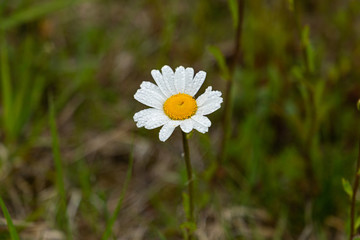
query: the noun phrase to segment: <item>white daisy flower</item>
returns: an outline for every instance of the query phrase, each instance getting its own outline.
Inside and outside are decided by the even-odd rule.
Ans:
[[[194,129],[202,133],[206,133],[211,125],[211,121],[205,116],[219,109],[223,100],[220,91],[213,91],[212,87],[208,87],[203,94],[195,100],[194,96],[198,91],[202,85],[206,77],[206,72],[200,71],[194,76],[194,69],[189,67],[185,69],[183,66],[177,67],[175,73],[170,67],[165,65],[161,70],[152,70],[151,74],[157,85],[147,81],[142,82],[134,97],[139,102],[152,108],[150,108],[137,112],[133,117],[137,127],[144,127],[147,129],[154,129],[162,126],[158,136],[161,141],[166,141],[171,135],[176,127],[179,126],[183,132],[188,133]]]

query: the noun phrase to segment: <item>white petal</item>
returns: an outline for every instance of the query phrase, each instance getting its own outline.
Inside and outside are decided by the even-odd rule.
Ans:
[[[202,106],[212,102],[220,99],[222,94],[220,91],[213,91],[211,86],[207,88],[203,94],[199,96],[196,100],[198,106]]]
[[[139,89],[137,93],[138,95],[151,96],[151,97],[153,101],[161,103],[162,106],[164,102],[165,102],[167,98],[162,94],[160,90],[156,85],[149,82],[143,82],[141,85],[141,89]]]
[[[184,93],[189,94],[191,91],[193,83],[194,71],[194,69],[190,67],[189,67],[185,69],[185,88]]]
[[[170,137],[174,130],[181,122],[182,121],[176,121],[170,120],[172,121],[167,122],[161,129],[159,133],[159,139],[164,142],[165,141]]]
[[[175,91],[174,79],[175,79],[173,70],[168,66],[166,65],[164,66],[163,66],[161,70],[162,72],[163,78],[167,88],[171,94],[172,95],[177,94],[176,89]]]
[[[151,73],[152,76],[159,88],[163,94],[164,96],[169,97],[172,95],[168,89],[165,82],[163,77],[159,70],[152,70]]]
[[[138,89],[134,96],[135,99],[141,103],[150,107],[153,107],[158,109],[162,109],[163,103],[164,102],[157,98],[156,98],[154,94],[153,95],[150,91],[143,89]]]
[[[168,122],[172,120],[162,112],[159,114],[153,115],[152,117],[148,119],[144,126],[145,128],[151,130],[149,129],[154,129],[166,124]]]
[[[212,87],[208,87],[205,92],[196,99],[197,105],[198,105],[198,109],[196,114],[201,115],[206,115],[211,113],[215,111],[221,107],[221,102],[222,104],[223,100],[221,96],[222,93],[219,91],[214,91],[213,92]]]
[[[145,126],[146,122],[148,122],[150,119],[160,115],[164,113],[160,110],[153,108],[149,108],[140,111],[134,114],[133,118],[136,123],[137,127],[140,127],[138,128]]]
[[[211,104],[204,106],[198,109],[197,113],[199,113],[201,115],[207,115],[212,113],[219,109],[221,106],[220,104],[210,105]]]
[[[184,93],[186,81],[185,83],[185,68],[183,66],[179,66],[181,67],[176,68],[175,75],[175,88],[177,93]]]
[[[207,115],[211,113],[212,113],[217,110],[221,107],[221,102],[222,104],[223,100],[221,97],[216,97],[218,98],[211,99],[211,101],[208,100],[204,105],[198,107],[196,114],[203,115]]]
[[[206,76],[206,72],[202,71],[200,71],[195,75],[191,89],[189,93],[189,95],[194,96],[198,91],[202,85],[205,80]]]
[[[206,127],[198,122],[192,119],[193,123],[193,125],[194,129],[200,132],[200,133],[204,133],[208,132],[208,127]]]
[[[183,121],[182,121],[180,125],[181,128],[183,132],[188,133],[192,131],[193,127],[193,121],[191,119],[187,119]]]
[[[151,91],[155,96],[156,94],[157,98],[162,99],[164,102],[167,98],[162,92],[158,86],[152,83],[147,81],[143,81],[140,86],[143,90],[144,89]]]
[[[199,96],[196,100],[198,106],[200,106],[204,104],[208,98],[211,91],[212,91],[212,87],[211,86],[207,88],[203,94]]]
[[[191,117],[191,119],[192,119],[198,123],[204,126],[205,127],[210,127],[211,125],[211,121],[206,117],[201,115],[197,115],[197,114]]]

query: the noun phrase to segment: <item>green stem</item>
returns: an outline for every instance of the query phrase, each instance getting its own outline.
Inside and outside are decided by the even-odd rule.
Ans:
[[[297,36],[301,43],[301,58],[305,67],[304,72],[303,85],[307,94],[308,94],[308,99],[304,98],[306,109],[305,117],[303,120],[308,127],[306,128],[305,139],[301,138],[301,142],[299,144],[299,148],[302,155],[305,161],[305,175],[307,180],[305,184],[304,194],[307,201],[311,202],[318,193],[319,186],[318,182],[316,178],[316,174],[313,166],[316,143],[315,141],[318,131],[317,109],[315,101],[316,96],[310,85],[306,83],[305,79],[314,80],[314,75],[310,67],[308,53],[306,49],[307,47],[302,41],[303,35],[302,37],[304,25],[302,24],[301,11],[301,1],[297,0],[299,1],[294,1],[294,24],[297,31],[298,36]]]
[[[355,234],[355,209],[356,197],[356,193],[359,185],[360,175],[359,177],[360,163],[360,140],[359,143],[359,150],[357,162],[355,179],[354,181],[351,201],[350,214],[350,236],[349,240],[352,240]]]
[[[188,182],[189,210],[187,222],[194,223],[194,204],[193,191],[194,193],[193,178],[192,169],[190,160],[189,147],[188,143],[187,134],[183,132],[182,131],[182,136],[184,152],[184,157],[186,165],[187,174]],[[191,231],[189,229],[187,230],[188,234],[188,239],[191,240],[193,239],[193,235]]]
[[[238,14],[239,14],[234,42],[234,47],[231,62],[229,68],[229,79],[227,79],[227,82],[224,97],[224,106],[223,129],[223,133],[222,137],[220,150],[218,158],[218,165],[220,166],[222,162],[224,162],[227,156],[226,155],[227,144],[229,137],[231,126],[232,111],[231,92],[233,85],[234,74],[236,66],[239,60],[241,44],[242,29],[244,12],[244,0],[238,0]]]

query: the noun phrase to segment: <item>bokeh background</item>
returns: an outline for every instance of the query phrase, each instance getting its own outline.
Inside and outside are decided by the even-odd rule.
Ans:
[[[178,1],[150,0],[0,0],[0,77],[1,81],[0,114],[0,193],[22,239],[101,239],[120,197],[125,196],[112,229],[112,239],[182,239],[182,224],[185,220],[181,194],[186,190],[186,173],[182,155],[181,133],[178,128],[165,144],[158,140],[158,130],[137,129],[132,119],[133,114],[145,107],[132,98],[142,81],[152,81],[150,71],[166,64],[174,68],[180,65],[206,71],[207,78],[201,91],[210,85],[224,93],[234,50],[235,28],[233,1],[220,0]],[[360,2],[356,0],[244,0],[240,45],[240,51],[233,74],[231,92],[232,114],[226,158],[217,165],[223,133],[223,108],[210,116],[212,126],[208,134],[193,133],[189,141],[191,158],[196,176],[196,214],[198,239],[344,239],[349,231],[349,197],[344,190],[354,180],[360,125],[356,103],[360,96]],[[0,239],[10,239],[5,219],[0,218]],[[50,129],[52,116],[57,119],[58,145]],[[131,178],[125,178],[131,162]],[[63,189],[59,183],[58,176],[63,179]],[[62,173],[56,165],[61,162]]]

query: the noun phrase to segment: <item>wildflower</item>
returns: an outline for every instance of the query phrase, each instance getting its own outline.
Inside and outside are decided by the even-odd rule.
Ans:
[[[212,87],[208,87],[203,94],[196,99],[194,97],[202,85],[205,80],[206,74],[204,71],[200,71],[194,76],[194,72],[193,68],[184,68],[183,66],[177,67],[175,73],[170,67],[165,65],[161,70],[152,70],[151,74],[157,84],[146,81],[142,82],[134,97],[139,102],[152,108],[150,108],[137,112],[133,117],[137,127],[144,127],[147,129],[154,129],[162,126],[158,136],[161,141],[166,141],[171,135],[176,127],[179,126],[183,132],[188,133],[194,129],[202,133],[206,133],[211,125],[211,121],[205,116],[219,109],[223,100],[220,91],[213,91]]]

